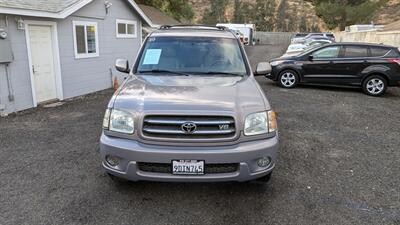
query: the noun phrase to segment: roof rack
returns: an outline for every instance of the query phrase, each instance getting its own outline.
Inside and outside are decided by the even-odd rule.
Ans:
[[[164,25],[160,26],[160,29],[163,30],[167,30],[175,28],[186,28],[197,29],[202,30],[200,29],[209,30],[217,30],[224,31],[228,30],[228,28],[221,26],[217,26],[199,25],[193,25],[188,24],[184,25]]]

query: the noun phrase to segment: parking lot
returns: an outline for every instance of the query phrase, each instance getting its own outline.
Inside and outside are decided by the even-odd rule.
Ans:
[[[271,182],[266,186],[253,183],[213,183],[203,184],[138,182],[140,183],[116,184],[104,174],[99,160],[98,145],[103,114],[108,101],[113,92],[109,90],[68,101],[61,106],[53,108],[38,108],[0,119],[0,224],[214,224],[389,224],[400,225],[400,88],[390,88],[384,98],[376,98],[365,95],[357,88],[328,87],[301,85],[295,89],[282,89],[272,82],[260,76],[257,79],[267,95],[278,115],[281,143],[279,160]],[[285,50],[281,47],[266,45],[246,48],[252,64],[280,55]]]

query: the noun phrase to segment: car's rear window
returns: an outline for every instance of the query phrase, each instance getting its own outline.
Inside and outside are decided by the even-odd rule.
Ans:
[[[385,47],[370,47],[371,55],[373,57],[384,57],[386,58],[399,57],[399,53],[396,49]]]
[[[375,47],[370,47],[371,55],[373,57],[382,57],[386,55],[386,54],[391,50],[387,48]]]
[[[396,57],[396,58],[400,57],[400,51],[399,51],[395,49],[392,49],[384,56],[388,58],[392,58]]]
[[[344,51],[343,57],[346,58],[364,57],[368,57],[368,47],[360,46],[345,46]]]

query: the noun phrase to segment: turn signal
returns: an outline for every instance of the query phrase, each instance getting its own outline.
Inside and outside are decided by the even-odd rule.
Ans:
[[[268,111],[268,122],[269,132],[273,132],[277,130],[277,125],[276,114],[275,112],[271,110],[272,111]]]

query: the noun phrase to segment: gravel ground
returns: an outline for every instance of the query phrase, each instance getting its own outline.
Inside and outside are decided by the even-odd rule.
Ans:
[[[115,184],[102,171],[99,159],[98,144],[104,110],[112,92],[108,90],[73,100],[55,108],[39,108],[0,119],[0,224],[213,224],[350,224],[354,225],[361,224],[400,224],[400,139],[400,88],[391,88],[384,98],[369,97],[361,93],[359,89],[310,86],[302,86],[290,90],[282,89],[269,80],[257,78],[278,114],[281,142],[280,158],[271,183],[266,186],[249,183],[225,183],[203,184],[153,183],[145,182],[122,184]],[[268,57],[277,57],[283,49],[275,46],[258,46],[246,49],[253,64]]]

